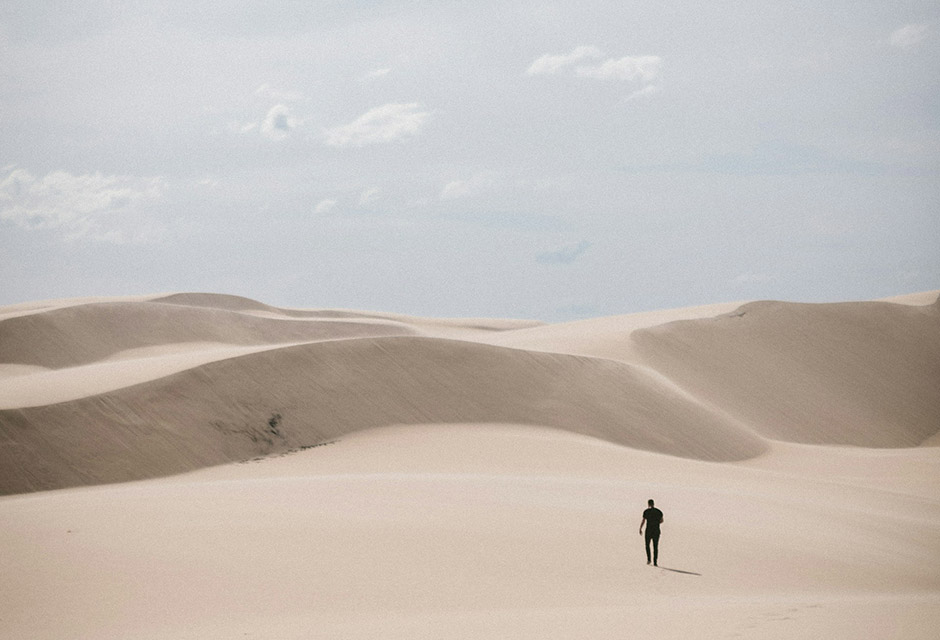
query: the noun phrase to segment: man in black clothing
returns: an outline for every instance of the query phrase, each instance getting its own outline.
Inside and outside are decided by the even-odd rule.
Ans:
[[[646,525],[646,531],[645,540],[646,544],[647,564],[651,563],[655,566],[658,566],[658,544],[660,536],[660,525],[663,521],[663,512],[654,507],[654,500],[650,499],[648,502],[648,507],[643,513],[643,518],[640,526],[639,533],[643,535],[643,526]],[[651,556],[650,544],[652,542],[652,554]]]

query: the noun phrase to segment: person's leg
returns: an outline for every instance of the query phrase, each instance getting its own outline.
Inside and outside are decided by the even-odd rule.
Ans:
[[[645,537],[645,541],[647,560],[649,565],[652,561],[651,551],[650,547],[652,536],[647,532]]]
[[[653,547],[653,562],[654,566],[658,566],[658,549],[659,535],[657,534],[652,537]]]

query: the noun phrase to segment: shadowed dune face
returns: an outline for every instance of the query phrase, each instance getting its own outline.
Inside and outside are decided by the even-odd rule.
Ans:
[[[732,313],[639,328],[635,317],[533,329],[533,322],[435,320],[326,311],[289,312],[241,298],[208,294],[180,294],[161,298],[48,306],[0,320],[0,364],[7,364],[4,374],[21,385],[49,385],[79,376],[99,376],[94,395],[46,394],[41,406],[10,404],[0,412],[0,493],[13,493],[162,476],[322,443],[356,431],[393,424],[504,423],[547,426],[599,438],[631,448],[698,460],[741,461],[766,452],[767,438],[804,443],[843,444],[871,447],[907,447],[936,441],[940,419],[940,302],[922,307],[885,303],[810,305],[768,302],[747,304]],[[193,349],[193,360],[174,355],[172,372],[133,354],[150,349]],[[117,354],[121,366],[138,367],[134,386],[103,385]],[[488,343],[493,332],[500,332],[503,345],[534,345],[535,351]],[[37,367],[67,368],[48,375],[30,373]],[[224,345],[251,345],[251,349],[226,349]]]
[[[154,478],[148,482],[0,497],[0,636],[57,640],[61,638],[412,638],[617,639],[629,634],[662,638],[935,638],[940,621],[940,378],[939,305],[756,303],[636,314],[546,326],[526,321],[410,318],[388,314],[282,310],[231,296],[183,294],[165,298],[53,301],[1,309],[0,352],[20,355],[0,367],[0,494]],[[648,566],[638,524],[649,497],[665,512],[658,568]],[[319,444],[329,445],[288,456],[271,455]]]
[[[499,422],[550,426],[600,438],[632,447],[685,457],[715,460],[738,460],[756,456],[765,449],[761,438],[625,364],[566,355],[527,352],[452,340],[404,337],[326,342],[271,350],[208,364],[166,378],[90,398],[41,407],[0,412],[1,435],[18,446],[0,449],[3,490],[9,492],[152,477],[278,452],[334,439],[351,432],[382,425],[467,422]]]
[[[799,443],[842,444],[870,447],[905,447],[919,445],[940,431],[940,301],[932,305],[919,307],[877,302],[826,304],[803,304],[764,302],[746,304],[733,313],[706,320],[676,322],[636,332],[633,337],[645,361],[694,395],[707,397],[766,437]]]

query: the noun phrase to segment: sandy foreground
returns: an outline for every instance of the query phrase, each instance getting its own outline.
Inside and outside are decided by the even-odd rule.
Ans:
[[[437,320],[371,313],[277,309],[234,297],[193,294],[47,302],[0,308],[0,494],[0,638],[804,638],[935,638],[940,624],[940,308],[935,291],[885,301],[816,305],[771,302],[737,303],[552,325],[506,320]],[[665,512],[659,568],[648,567],[638,526],[648,497]]]

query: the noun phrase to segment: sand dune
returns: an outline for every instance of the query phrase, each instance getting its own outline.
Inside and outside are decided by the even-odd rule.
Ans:
[[[935,493],[908,493],[909,473],[917,476],[921,490],[940,481],[936,450],[834,449],[802,446],[741,464],[715,464],[638,451],[566,432],[519,426],[466,424],[399,427],[356,433],[333,445],[251,464],[224,466],[157,481],[2,498],[0,616],[10,637],[120,639],[256,637],[283,640],[321,638],[618,638],[649,635],[670,640],[693,638],[932,639],[940,622],[940,510]],[[653,495],[666,513],[659,570],[646,566],[637,526],[646,498]],[[860,486],[838,472],[878,467],[879,487]]]
[[[222,343],[175,343],[124,350],[100,361],[59,369],[28,365],[0,365],[0,410],[48,405],[94,396],[125,387],[148,382],[215,361],[279,347],[284,345],[234,345]]]
[[[934,638],[940,622],[940,303],[931,291],[882,301],[833,304],[737,303],[557,324],[491,319],[428,319],[373,312],[283,309],[232,296],[185,294],[31,303],[0,309],[0,494],[0,533],[0,636],[46,639],[193,638],[616,638],[651,635],[663,638]],[[637,526],[649,496],[666,511],[660,568],[647,567]]]
[[[175,294],[171,295],[114,299],[81,299],[17,305],[0,310],[0,409],[40,406],[77,399],[152,380],[207,363],[280,346],[318,341],[377,336],[414,335],[466,338],[536,325],[528,321],[475,319],[469,320],[422,319],[395,314],[366,313],[340,310],[297,310],[276,308],[244,298],[213,294]]]
[[[795,442],[883,447],[918,446],[940,429],[940,302],[919,307],[885,303],[802,304],[762,302],[742,306],[737,311],[708,320],[672,323],[636,332],[633,336],[646,362],[695,395],[707,397],[766,437]]]
[[[380,335],[411,335],[414,330],[398,322],[375,319],[356,320],[271,318],[215,307],[180,305],[150,301],[83,304],[0,320],[0,363],[20,364],[59,368],[85,364],[113,356],[121,351],[180,343],[219,343],[250,345],[347,338]]]
[[[745,459],[763,452],[763,442],[741,427],[633,368],[617,362],[515,350],[433,338],[400,337],[322,342],[269,350],[206,364],[156,381],[66,403],[0,412],[3,437],[17,440],[17,447],[2,450],[3,487],[13,492],[110,481],[124,481],[175,473],[332,440],[354,431],[382,425],[459,422],[503,422],[552,426],[599,437],[632,447],[697,458],[721,460]]]
[[[680,320],[708,318],[724,313],[730,313],[739,307],[742,303],[723,303],[696,307],[638,313],[619,316],[596,318],[558,324],[537,326],[510,332],[504,332],[485,338],[491,344],[531,350],[558,352],[617,360],[641,365],[643,361],[637,353],[635,344],[631,337],[634,331]]]
[[[438,321],[345,312],[282,310],[242,298],[204,294],[180,294],[141,300],[54,305],[0,321],[0,357],[8,370],[0,397],[0,437],[10,444],[0,449],[0,491],[7,493],[148,478],[312,445],[364,429],[393,424],[480,422],[544,425],[596,437],[633,448],[698,459],[726,461],[752,458],[766,450],[764,438],[798,442],[884,447],[916,446],[940,431],[940,371],[940,303],[916,306],[880,302],[839,304],[752,303],[727,314],[727,305],[545,326],[494,321]]]

